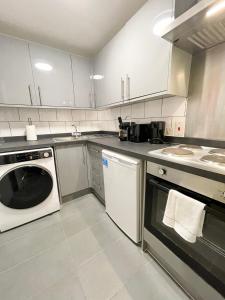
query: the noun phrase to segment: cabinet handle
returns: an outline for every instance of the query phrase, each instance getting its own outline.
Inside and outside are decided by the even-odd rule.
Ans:
[[[121,80],[121,99],[124,100],[124,81],[122,77]]]
[[[42,106],[42,102],[41,89],[39,85],[38,87],[38,91],[40,103],[41,107]]]
[[[130,78],[127,74],[126,76],[126,84],[127,92],[126,90],[127,99],[130,99]]]
[[[30,98],[31,105],[33,105],[33,102],[31,89],[31,85],[28,85],[29,94]]]
[[[92,109],[92,101],[91,92],[89,92],[89,100],[90,106]]]
[[[82,148],[83,158],[83,163],[85,166],[86,162],[85,157],[84,146],[82,144]]]

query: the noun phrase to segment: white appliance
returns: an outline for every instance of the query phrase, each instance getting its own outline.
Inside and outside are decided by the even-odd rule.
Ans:
[[[53,148],[45,148],[43,149],[39,149],[13,152],[3,153],[0,154],[0,231],[5,231],[15,227],[52,213],[60,209],[58,190],[56,175]]]
[[[137,244],[140,240],[140,211],[142,194],[142,190],[141,186],[142,182],[142,161],[131,157],[126,156],[106,150],[102,150],[102,156],[105,194],[106,212],[112,219],[122,230],[129,237]]]

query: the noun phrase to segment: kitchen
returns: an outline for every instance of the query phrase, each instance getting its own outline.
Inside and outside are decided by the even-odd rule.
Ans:
[[[3,0],[0,4],[0,291],[1,299],[61,299],[122,299],[176,299],[219,300],[225,298],[225,164],[224,87],[225,71],[225,0],[147,0],[101,1],[97,0],[71,1],[27,1]]]

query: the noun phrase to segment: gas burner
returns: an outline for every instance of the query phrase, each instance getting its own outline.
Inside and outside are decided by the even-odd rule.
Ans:
[[[197,145],[183,144],[182,144],[178,146],[180,147],[178,148],[187,149],[199,150],[203,149],[201,146]]]
[[[210,162],[218,164],[225,164],[225,156],[219,155],[205,155],[207,156],[203,156],[201,159],[201,161],[208,162]]]
[[[181,148],[177,148],[173,147],[175,148],[166,148],[162,150],[162,153],[165,154],[170,154],[176,156],[184,156],[193,155],[193,152],[189,150]]]
[[[209,154],[224,155],[225,157],[225,149],[213,149],[209,151]]]

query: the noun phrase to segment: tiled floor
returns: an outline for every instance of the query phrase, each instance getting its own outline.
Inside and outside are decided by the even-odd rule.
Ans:
[[[104,212],[104,208],[93,195],[87,195],[64,205],[60,212],[46,217],[0,235],[0,299],[5,300],[71,300],[94,299],[99,300],[103,299],[122,300],[134,299],[141,300],[163,300],[167,299],[180,300],[188,300],[187,296],[183,292],[157,264],[147,255],[141,252],[140,248],[135,246],[129,239],[125,237]]]

